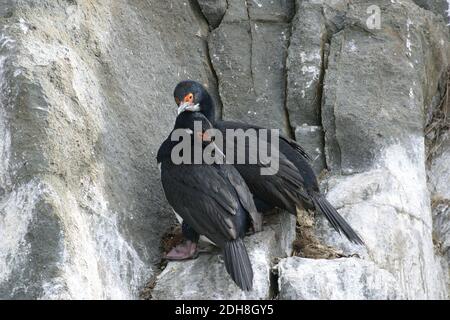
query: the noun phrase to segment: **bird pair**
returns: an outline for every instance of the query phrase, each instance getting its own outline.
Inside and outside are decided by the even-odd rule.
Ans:
[[[258,137],[261,127],[242,123],[216,120],[214,101],[202,85],[194,81],[182,81],[175,87],[174,96],[179,112],[174,128],[169,136],[163,143],[158,151],[157,160],[161,165],[161,179],[165,195],[176,214],[182,218],[182,232],[187,242],[172,249],[166,257],[173,260],[191,259],[197,255],[197,245],[200,235],[205,236],[222,249],[226,270],[237,285],[244,290],[251,290],[253,285],[253,272],[250,260],[242,239],[251,227],[256,233],[262,229],[262,219],[261,214],[274,208],[279,208],[296,215],[297,207],[316,210],[324,215],[336,231],[341,232],[351,241],[357,244],[364,244],[359,236],[320,192],[316,177],[309,163],[309,157],[300,145],[283,135],[266,139],[259,139],[267,150],[274,150],[273,146],[276,145],[278,169],[271,174],[261,174],[261,169],[267,167],[267,163],[260,161],[236,163],[237,154],[246,154],[246,161],[255,146],[250,143],[243,144],[233,143],[234,148],[233,165],[226,162],[209,164],[173,163],[172,152],[178,143],[171,136],[176,130],[181,129],[190,134],[189,143],[194,144],[200,142],[203,148],[214,142],[194,133],[194,122],[199,121],[202,125],[202,134],[205,130],[215,128],[221,132],[227,145],[233,137],[227,136],[231,130],[246,130],[253,129]]]

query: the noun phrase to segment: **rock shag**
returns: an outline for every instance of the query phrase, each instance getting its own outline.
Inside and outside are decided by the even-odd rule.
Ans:
[[[236,169],[231,164],[193,164],[186,163],[174,164],[171,157],[173,148],[180,142],[171,140],[172,132],[167,139],[163,142],[158,152],[157,160],[161,165],[161,180],[165,195],[169,203],[177,214],[183,219],[182,232],[188,241],[174,248],[168,253],[167,258],[175,260],[181,260],[195,257],[197,253],[197,244],[200,235],[204,235],[222,249],[226,270],[238,286],[244,290],[251,290],[253,285],[253,272],[251,263],[242,238],[251,226],[255,232],[261,230],[262,221],[253,201],[253,197],[244,180]],[[205,116],[198,112],[193,112],[195,105],[187,103],[192,100],[192,96],[188,95],[183,101],[185,109],[180,111],[173,130],[182,129],[190,134],[190,142],[193,146],[195,139],[199,139],[203,149],[212,142],[204,138],[204,131],[212,126]],[[200,134],[194,131],[194,121],[201,121],[203,130]]]
[[[263,212],[276,207],[287,211],[295,215],[297,207],[315,210],[323,214],[336,231],[343,234],[347,239],[356,244],[363,245],[363,240],[327,200],[320,190],[313,170],[309,163],[310,158],[301,146],[292,139],[280,134],[278,139],[279,159],[279,169],[274,175],[261,175],[261,168],[266,165],[260,161],[255,164],[234,164],[236,168],[244,179],[253,195],[258,211]],[[212,123],[215,128],[220,130],[227,141],[226,129],[241,129],[245,130],[254,129],[258,133],[261,127],[249,124],[230,121],[215,120],[215,106],[213,100],[207,91],[200,83],[188,80],[180,82],[174,90],[174,97],[178,106],[182,102],[195,107],[195,111],[199,111]],[[247,149],[255,147],[247,143],[245,147],[246,154],[252,153]],[[241,150],[235,150],[235,156]],[[266,144],[271,144],[269,138]],[[234,143],[236,149],[238,144]]]

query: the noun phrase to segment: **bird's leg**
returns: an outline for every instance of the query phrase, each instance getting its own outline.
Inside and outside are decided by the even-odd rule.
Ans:
[[[197,243],[190,240],[186,240],[184,243],[180,244],[173,248],[170,252],[166,254],[165,258],[168,260],[181,260],[194,259],[198,256]]]
[[[182,227],[182,231],[183,235],[187,240],[183,243],[178,245],[171,250],[167,253],[165,258],[169,260],[178,260],[195,259],[198,255],[198,243],[200,235],[185,222],[183,220]]]
[[[254,227],[253,224],[250,224],[247,230],[246,231],[245,235],[247,236],[255,234],[256,232]]]

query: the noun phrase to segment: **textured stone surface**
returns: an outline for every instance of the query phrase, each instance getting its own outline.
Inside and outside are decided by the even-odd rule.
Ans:
[[[326,168],[325,157],[323,150],[323,146],[324,138],[323,130],[321,126],[305,126],[298,126],[295,130],[295,137],[296,141],[300,144],[311,158],[312,159],[311,164],[317,176],[320,174],[322,170]]]
[[[450,199],[450,190],[449,186],[450,176],[450,133],[444,135],[440,141],[440,146],[433,158],[430,165],[429,176],[430,190],[435,197],[445,199]]]
[[[289,36],[289,25],[281,22],[255,20],[248,14],[245,2],[231,1],[226,14],[220,26],[211,33],[209,40],[210,56],[219,81],[219,90],[223,106],[223,118],[248,122],[267,127],[278,128],[287,131],[285,116],[284,102],[285,90],[285,59]],[[259,11],[255,9],[255,16]]]
[[[206,83],[214,90],[214,79],[207,60],[206,42],[207,26],[188,2],[180,6],[178,1],[91,2],[87,1],[12,1],[2,5],[2,24],[0,68],[1,87],[0,136],[0,235],[0,298],[135,298],[160,258],[159,239],[173,219],[161,190],[155,156],[157,148],[173,124],[176,113],[172,98],[173,87],[182,78],[194,78]]]
[[[334,1],[323,6],[323,1],[297,1],[298,8],[295,16],[292,21],[292,28],[286,65],[287,87],[286,106],[289,116],[290,126],[294,130],[296,139],[305,149],[312,158],[313,168],[318,175],[326,166],[324,147],[324,134],[322,126],[321,111],[324,72],[326,68],[329,51],[329,37],[338,28],[342,28],[342,18],[345,14],[347,1]]]
[[[359,26],[348,27],[334,35],[331,40],[330,52],[324,86],[324,104],[322,108],[322,117],[325,131],[327,163],[332,169],[339,169],[344,173],[360,172],[372,167],[383,147],[397,141],[408,140],[411,136],[423,134],[423,106],[429,104],[436,91],[440,75],[446,67],[447,34],[444,27],[430,14],[413,5],[401,4],[385,6],[390,8],[383,16],[383,26],[381,30],[371,33]],[[351,10],[348,19],[355,24],[359,23],[365,12],[366,6],[360,5]],[[425,37],[424,33],[430,22],[436,26],[432,37]],[[391,30],[399,28],[404,36],[400,37]],[[426,69],[427,78],[423,77]]]
[[[247,3],[249,15],[252,20],[255,20],[271,22],[285,22],[289,21],[292,17],[294,13],[295,0],[247,0],[246,3]]]
[[[389,299],[390,300],[403,298],[402,293],[395,278],[388,272],[379,268],[376,264],[363,260],[355,258],[350,258],[330,260],[314,259],[308,259],[294,257],[281,260],[277,267],[279,277],[278,281],[279,287],[279,298],[290,300],[381,300]]]
[[[420,6],[427,10],[430,10],[437,15],[439,15],[443,16],[446,22],[450,24],[450,15],[449,11],[450,7],[450,2],[447,0],[414,0],[415,3]]]
[[[320,115],[320,110],[322,95],[323,64],[322,64],[327,36],[327,32],[324,18],[322,12],[322,5],[306,1],[300,3],[299,10],[292,23],[292,35],[290,39],[287,62],[287,108],[289,112],[290,125],[294,128],[298,126],[305,125],[316,126],[321,124]]]
[[[216,28],[220,23],[227,9],[227,0],[198,0],[198,3],[209,24],[212,28]]]
[[[448,132],[438,139],[438,148],[431,161],[428,176],[429,188],[431,192],[433,213],[434,242],[437,247],[439,253],[442,257],[442,263],[445,271],[447,269],[448,276],[447,281],[449,290],[450,288],[450,189],[449,185],[450,177],[450,136]],[[447,126],[449,121],[447,118]]]
[[[447,298],[446,276],[440,265],[433,244],[430,200],[426,182],[424,136],[423,138],[424,111],[431,103],[437,91],[439,81],[448,64],[448,36],[446,28],[435,16],[409,2],[392,4],[379,4],[383,13],[383,21],[381,30],[367,30],[362,19],[367,6],[356,4],[347,14],[347,27],[332,36],[324,86],[324,103],[322,107],[322,119],[325,131],[325,144],[328,166],[335,171],[349,176],[336,176],[330,180],[328,198],[363,236],[367,246],[367,253],[354,248],[333,233],[329,233],[323,238],[330,244],[337,244],[348,253],[358,253],[394,275],[405,297],[410,299],[433,298]],[[328,228],[319,228],[323,236]],[[411,285],[420,282],[421,286]]]
[[[254,270],[253,291],[247,292],[242,291],[236,286],[227,273],[219,251],[202,254],[196,259],[182,262],[170,262],[162,273],[158,276],[157,283],[151,294],[154,299],[220,299],[268,299],[272,297],[271,269],[275,258],[288,256],[292,251],[292,243],[295,237],[295,219],[291,214],[284,213],[270,217],[270,223],[265,226],[263,231],[246,238],[245,243]]]
[[[433,207],[433,214],[434,240],[436,244],[438,253],[441,257],[441,263],[443,268],[447,275],[447,287],[450,291],[450,200],[448,199],[441,200],[436,202]]]
[[[329,191],[327,196],[330,201],[358,232],[362,235],[368,250],[354,246],[331,230],[323,219],[318,225],[318,235],[328,244],[340,248],[348,255],[357,254],[365,259],[375,262],[379,267],[392,273],[396,279],[400,279],[399,284],[405,297],[409,299],[446,298],[445,277],[435,253],[432,236],[432,223],[429,196],[426,186],[426,180],[423,156],[424,152],[423,141],[417,140],[409,147],[397,145],[389,147],[384,154],[384,161],[378,164],[381,168],[349,176],[335,177],[328,180]],[[413,146],[418,149],[415,158],[410,158],[409,152]],[[421,282],[420,286],[412,285]]]

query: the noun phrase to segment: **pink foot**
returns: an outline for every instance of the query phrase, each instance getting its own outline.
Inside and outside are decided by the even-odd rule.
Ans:
[[[173,248],[170,252],[166,254],[165,258],[168,260],[180,260],[193,259],[197,257],[198,253],[197,248],[197,244],[189,240],[184,243],[180,244]]]

